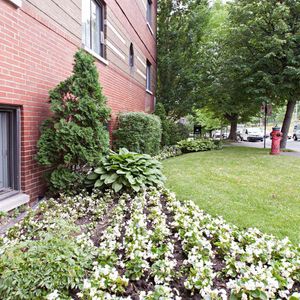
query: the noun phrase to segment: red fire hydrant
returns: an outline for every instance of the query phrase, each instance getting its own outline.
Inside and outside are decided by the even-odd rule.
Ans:
[[[281,132],[279,127],[274,127],[272,132],[271,133],[272,141],[272,145],[270,154],[273,155],[279,155],[280,153],[280,142],[282,138],[282,132]]]

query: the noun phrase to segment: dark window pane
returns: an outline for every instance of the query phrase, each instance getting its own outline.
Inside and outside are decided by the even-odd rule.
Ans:
[[[151,0],[147,0],[147,21],[151,26],[152,24],[152,2]]]
[[[131,42],[129,53],[129,63],[130,67],[133,67],[134,65],[134,52],[133,45]]]
[[[147,63],[146,78],[146,89],[150,91],[151,91],[151,64],[148,60]]]
[[[9,168],[9,155],[10,151],[9,146],[9,113],[7,112],[0,112],[0,167],[1,165],[0,172],[0,191],[4,190],[10,187]]]

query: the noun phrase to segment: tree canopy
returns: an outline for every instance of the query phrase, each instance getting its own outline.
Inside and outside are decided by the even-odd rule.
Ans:
[[[198,101],[199,96],[197,90],[198,75],[196,70],[200,64],[201,59],[199,49],[208,20],[208,5],[206,0],[183,0],[179,1],[167,0],[160,0],[158,10],[158,80],[157,97],[159,102],[162,102],[168,115],[175,119],[190,113],[191,109]]]

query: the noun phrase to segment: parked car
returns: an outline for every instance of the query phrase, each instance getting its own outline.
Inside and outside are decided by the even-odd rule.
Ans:
[[[228,138],[228,134],[224,132],[219,131],[221,130],[217,130],[213,133],[212,138],[218,140],[222,138],[223,139],[224,139]]]
[[[262,130],[259,128],[245,128],[241,131],[240,135],[240,139],[243,141],[247,141],[251,142],[258,141],[263,141],[264,137]]]
[[[294,127],[293,134],[293,138],[296,142],[299,138],[300,140],[300,124],[296,124]]]

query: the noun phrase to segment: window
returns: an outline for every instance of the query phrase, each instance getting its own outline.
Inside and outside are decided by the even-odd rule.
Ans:
[[[147,0],[147,21],[150,26],[152,26],[152,0]]]
[[[83,43],[86,47],[94,52],[104,58],[105,54],[105,48],[104,25],[104,10],[105,8],[103,2],[98,0],[83,0],[82,5],[82,39]]]
[[[19,161],[18,146],[19,132],[18,127],[19,113],[18,109],[7,107],[0,107],[0,166],[1,164],[0,173],[0,199],[4,198],[11,192],[15,190],[19,190]]]
[[[129,54],[129,66],[132,67],[134,66],[134,50],[132,42],[130,45]]]
[[[146,74],[146,89],[147,91],[151,91],[151,64],[147,59]]]

